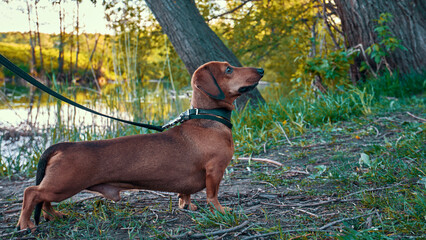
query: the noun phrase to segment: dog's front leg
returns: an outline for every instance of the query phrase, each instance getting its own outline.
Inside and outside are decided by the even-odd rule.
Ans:
[[[184,209],[188,209],[193,211],[197,210],[197,206],[191,203],[190,194],[183,194],[181,193],[178,195],[179,199],[179,208]]]
[[[219,203],[218,198],[219,185],[223,177],[223,175],[224,171],[222,171],[216,167],[206,168],[206,190],[207,202],[210,206],[212,211],[215,209],[223,213],[225,213],[225,211],[229,211],[233,209],[225,207],[224,207]]]

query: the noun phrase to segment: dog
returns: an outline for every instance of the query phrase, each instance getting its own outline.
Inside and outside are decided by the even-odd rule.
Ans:
[[[96,192],[108,199],[115,201],[120,200],[120,190],[144,189],[179,193],[179,201],[178,208],[198,209],[191,201],[190,195],[205,189],[207,202],[211,207],[223,213],[226,209],[218,202],[218,194],[219,186],[225,170],[232,158],[234,151],[234,147],[231,128],[223,122],[230,121],[219,116],[216,122],[209,113],[207,119],[192,119],[184,121],[179,125],[159,133],[128,136],[105,140],[78,142],[66,142],[53,145],[46,150],[42,155],[39,162],[36,178],[36,186],[31,186],[25,189],[20,217],[17,225],[17,229],[29,229],[34,231],[39,222],[42,209],[45,220],[52,220],[66,215],[53,209],[51,202],[60,202],[84,190]],[[193,90],[191,104],[194,109],[203,109],[207,111],[218,109],[230,112],[235,108],[233,104],[234,100],[242,94],[255,88],[265,72],[262,68],[234,67],[226,62],[208,62],[197,69],[192,76],[191,83]],[[35,210],[35,225],[30,219],[31,213]]]

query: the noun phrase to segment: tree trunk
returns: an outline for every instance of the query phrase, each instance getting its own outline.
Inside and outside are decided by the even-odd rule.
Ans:
[[[335,0],[338,15],[342,23],[342,29],[346,39],[346,43],[347,47],[353,47],[359,44],[366,48],[374,43],[379,43],[377,35],[374,30],[378,25],[377,20],[381,13],[389,13],[393,15],[392,20],[387,23],[393,36],[400,40],[402,45],[408,50],[398,49],[386,57],[392,71],[396,70],[403,74],[409,73],[413,70],[419,72],[425,71],[426,41],[425,42],[426,34],[426,2],[422,0],[399,0],[395,1],[383,0]],[[355,81],[359,80],[359,70],[361,58],[355,60],[355,64],[351,67],[351,76]]]
[[[176,51],[185,65],[190,75],[200,66],[205,63],[211,61],[228,61],[232,66],[241,67],[242,65],[237,58],[225,45],[215,33],[210,28],[200,14],[193,0],[181,0],[167,1],[145,0],[147,4],[160,24],[164,32],[168,36]],[[250,99],[250,105],[256,105],[264,100],[257,89],[255,89],[238,98],[235,104],[238,110],[242,110]]]
[[[27,3],[27,8],[29,27],[29,39],[31,50],[31,54],[30,69],[30,73],[33,77],[35,75],[36,59],[35,52],[34,39],[32,34],[31,23],[31,10],[30,5],[28,0],[27,0],[26,5]]]
[[[64,33],[65,35],[64,28],[65,28],[63,25],[64,17],[65,13],[63,13],[61,2],[59,2],[59,22],[60,30],[59,37],[60,37],[59,41],[59,45],[58,64],[58,79],[63,80],[64,80],[64,75],[63,71],[64,65]]]
[[[79,38],[79,4],[80,0],[77,0],[76,3],[77,12],[76,15],[76,55],[75,66],[74,71],[77,72],[78,70],[78,58],[80,49]]]
[[[42,48],[40,35],[39,24],[38,10],[37,6],[38,2],[35,2],[36,21],[36,32],[38,43],[39,50],[40,66],[40,77],[42,81],[44,81],[49,87],[49,82],[48,78],[45,77],[44,63],[43,60]]]

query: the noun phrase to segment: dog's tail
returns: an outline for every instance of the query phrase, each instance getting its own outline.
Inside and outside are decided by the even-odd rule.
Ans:
[[[50,158],[52,154],[56,151],[56,146],[58,145],[53,145],[44,151],[40,158],[37,169],[36,180],[36,185],[39,185],[42,181],[45,175],[47,165]],[[36,225],[38,225],[40,221],[40,217],[42,208],[44,202],[41,202],[36,205],[34,212],[34,218]]]

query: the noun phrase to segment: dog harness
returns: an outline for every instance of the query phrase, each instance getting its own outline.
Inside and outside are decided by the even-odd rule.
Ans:
[[[172,120],[166,124],[162,126],[163,130],[171,127],[179,123],[192,119],[204,119],[213,120],[221,123],[225,125],[229,128],[232,129],[232,124],[230,120],[232,111],[230,111],[226,109],[221,108],[213,109],[204,109],[192,108],[182,113],[176,118]]]

